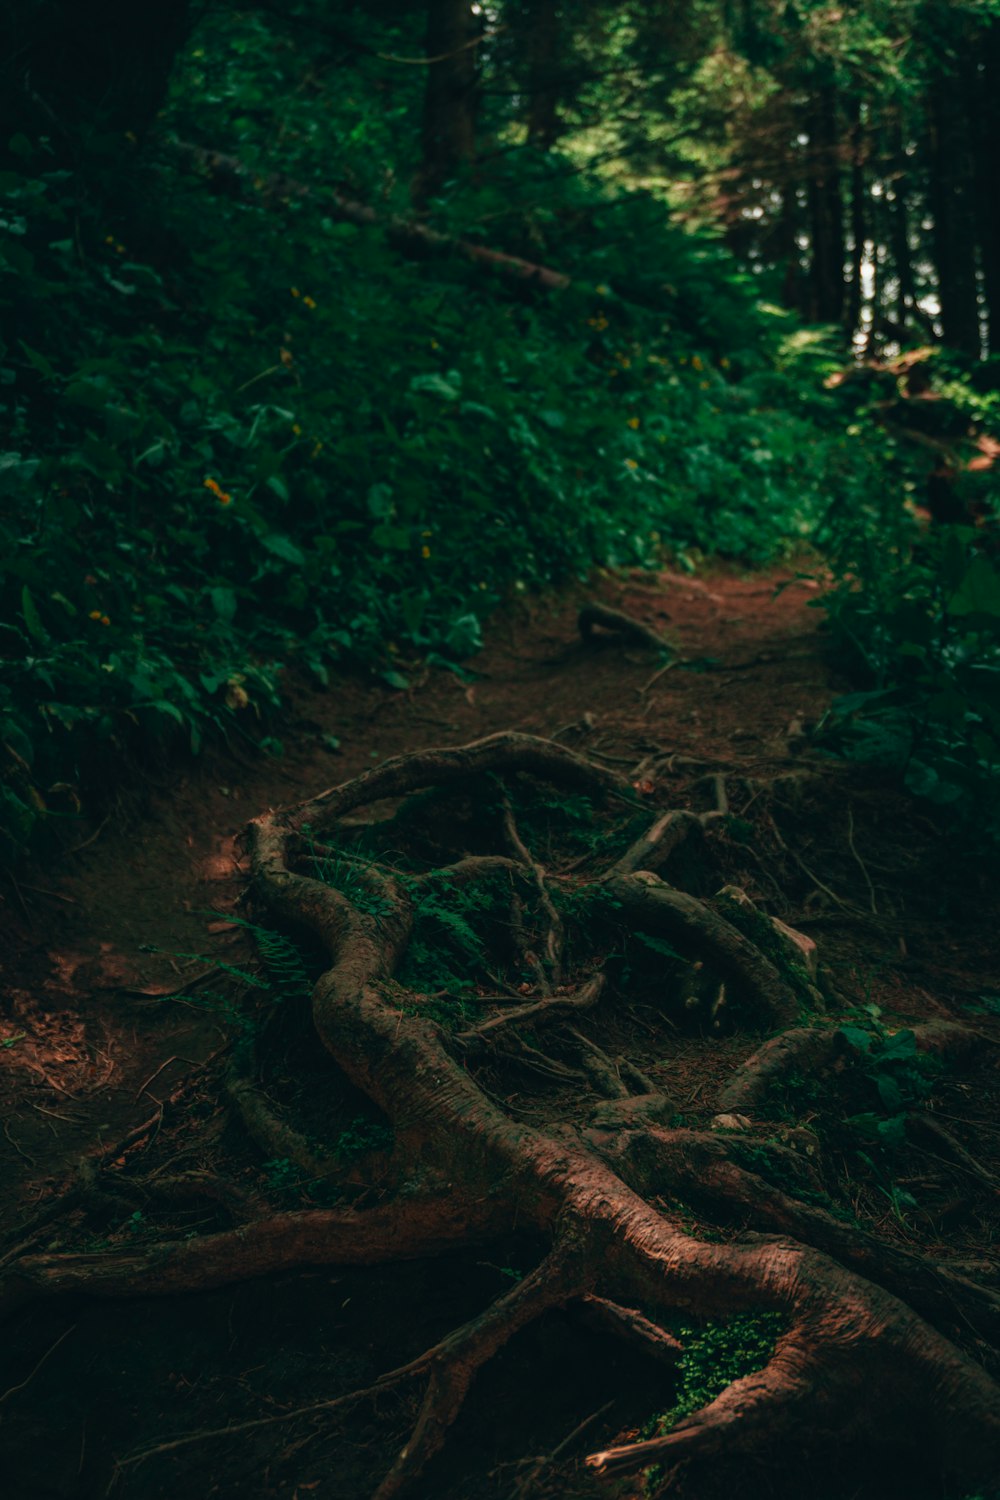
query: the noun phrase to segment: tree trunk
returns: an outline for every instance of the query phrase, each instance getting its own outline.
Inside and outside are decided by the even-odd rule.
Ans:
[[[978,95],[977,130],[974,144],[975,156],[976,202],[979,221],[983,284],[989,324],[989,351],[991,355],[1000,354],[1000,193],[998,189],[997,143],[1000,139],[1000,22],[995,22],[982,33],[979,49],[981,64]]]
[[[414,195],[419,204],[437,192],[454,173],[474,159],[478,87],[477,40],[481,28],[467,0],[429,0],[427,15],[426,56],[432,60],[428,67],[422,130],[423,160]]]
[[[849,295],[846,325],[849,339],[860,330],[863,301],[863,275],[866,235],[866,219],[865,142],[860,100],[853,103],[851,178],[851,223],[852,245]]]
[[[553,146],[559,134],[558,105],[559,88],[557,74],[559,47],[560,18],[556,0],[533,0],[527,8],[528,32],[529,113],[528,118],[528,133],[530,141],[547,150]]]
[[[976,358],[982,353],[976,266],[976,221],[971,156],[970,126],[964,89],[967,69],[956,67],[938,74],[931,84],[928,100],[930,200],[933,222],[933,247],[938,279],[942,330],[945,343]]]
[[[831,83],[818,88],[813,98],[809,121],[809,169],[808,188],[812,251],[811,281],[809,315],[814,321],[840,323],[844,314],[845,287],[844,274],[845,252],[836,89]]]
[[[897,124],[890,134],[889,151],[892,165],[886,198],[891,256],[897,285],[895,318],[900,330],[905,330],[916,303],[916,296],[910,242],[909,204],[910,178],[902,129]]]
[[[9,138],[18,133],[47,136],[57,161],[65,165],[78,163],[88,134],[141,137],[152,123],[164,99],[176,53],[185,40],[191,24],[189,0],[46,0],[19,0],[4,7],[4,32],[0,54],[7,59],[0,72],[0,154],[7,153]]]

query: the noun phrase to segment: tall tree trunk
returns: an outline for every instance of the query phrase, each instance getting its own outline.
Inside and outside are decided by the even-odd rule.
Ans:
[[[427,14],[426,56],[433,61],[428,65],[422,130],[423,160],[414,195],[418,203],[437,192],[456,171],[474,160],[478,98],[478,69],[476,40],[481,28],[468,0],[429,0]]]
[[[844,219],[840,172],[840,144],[838,131],[836,90],[831,83],[820,87],[814,95],[809,120],[809,152],[808,185],[812,255],[809,315],[816,321],[840,323],[844,314],[845,288],[844,272],[845,254]]]
[[[966,69],[956,67],[939,73],[931,84],[928,97],[930,202],[933,221],[933,247],[938,278],[943,338],[948,345],[978,358],[981,348],[976,261],[976,222],[974,187],[971,168],[970,125],[964,89]]]
[[[852,107],[851,156],[851,226],[852,246],[848,305],[846,323],[849,338],[853,338],[860,328],[863,302],[863,280],[866,234],[866,197],[865,162],[866,148],[860,101],[855,101]]]
[[[801,311],[803,298],[801,257],[797,238],[798,216],[798,188],[794,182],[787,182],[781,190],[781,208],[774,235],[775,249],[775,262],[783,267],[782,300],[785,306],[794,311]]]
[[[887,184],[886,203],[889,233],[889,241],[896,286],[895,320],[901,330],[905,330],[917,302],[910,239],[910,210],[909,206],[910,174],[905,148],[905,139],[901,126],[897,123],[890,132],[888,147],[890,162],[890,178]]]
[[[10,138],[17,133],[47,136],[55,161],[74,164],[85,151],[87,135],[140,136],[150,127],[163,101],[176,53],[186,38],[191,22],[189,0],[22,0],[11,0],[4,6],[0,48],[0,156],[7,151]]]
[[[983,284],[989,322],[989,353],[1000,356],[1000,190],[997,155],[1000,138],[1000,20],[996,20],[981,33],[979,52],[981,64],[978,95],[977,130],[974,145],[975,159],[976,203],[979,223]]]
[[[528,130],[529,140],[546,149],[553,147],[559,133],[558,105],[559,93],[558,68],[559,59],[560,18],[557,0],[531,0],[527,8],[528,32],[528,81],[529,101]]]

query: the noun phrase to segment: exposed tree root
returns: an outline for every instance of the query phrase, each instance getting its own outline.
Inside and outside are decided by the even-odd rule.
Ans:
[[[622,854],[615,844],[602,880],[557,875],[561,852],[531,798],[538,783],[597,799],[636,802],[627,782],[553,742],[512,734],[396,758],[294,809],[262,816],[248,828],[253,900],[275,921],[319,944],[329,957],[309,1000],[314,1035],[352,1085],[388,1117],[411,1174],[391,1202],[361,1212],[346,1208],[274,1213],[229,1231],[88,1253],[23,1254],[0,1279],[3,1306],[70,1291],[117,1297],[173,1294],[310,1264],[370,1266],[476,1244],[516,1227],[531,1230],[550,1249],[516,1286],[427,1351],[355,1397],[419,1376],[428,1381],[413,1431],[375,1491],[374,1500],[401,1500],[443,1445],[477,1374],[513,1336],[551,1308],[578,1304],[586,1317],[669,1368],[680,1354],[671,1319],[719,1319],[741,1312],[782,1314],[785,1330],[763,1368],[737,1380],[700,1410],[646,1441],[608,1446],[587,1460],[596,1474],[613,1477],[702,1455],[774,1453],[786,1442],[842,1451],[858,1440],[903,1448],[918,1430],[928,1462],[956,1489],[995,1481],[1000,1451],[1000,1387],[959,1345],[964,1332],[995,1336],[1000,1295],[833,1212],[816,1164],[768,1141],[770,1174],[747,1154],[753,1138],[678,1124],[657,1079],[664,1037],[687,1021],[672,946],[722,976],[736,1024],[792,1028],[763,1046],[720,1093],[718,1108],[751,1111],[789,1067],[821,1070],[840,1046],[835,1025],[808,1025],[810,993],[761,914],[701,899],[666,882],[651,868],[712,816],[667,810]],[[416,852],[353,857],[345,813],[431,788],[452,788],[472,811],[444,866],[423,868]],[[262,1148],[310,1167],[323,1166],[302,1128],[284,1123],[263,1099],[253,1068],[236,1063],[227,1086],[238,1115]],[[620,955],[635,934],[663,967],[643,1006],[658,1042],[637,1062],[620,1039],[633,977]],[[565,1121],[552,1127],[527,1123],[504,1104],[495,1078],[525,1065],[563,1094]],[[920,1039],[942,1051],[968,1046],[968,1028],[941,1024]],[[690,1207],[712,1214],[724,1235],[707,1240],[691,1230]],[[307,824],[341,858],[336,867],[300,834]],[[455,965],[438,975],[429,934]],[[334,1410],[350,1396],[316,1403],[309,1411]],[[491,837],[507,846],[503,856],[483,849]],[[380,823],[375,817],[364,832],[378,846]],[[435,836],[448,822],[435,803]],[[521,907],[512,931],[511,888]]]
[[[633,616],[595,601],[590,601],[581,608],[578,618],[578,629],[584,641],[596,640],[596,628],[600,627],[617,635],[624,640],[660,651],[668,651],[672,648],[667,640]]]

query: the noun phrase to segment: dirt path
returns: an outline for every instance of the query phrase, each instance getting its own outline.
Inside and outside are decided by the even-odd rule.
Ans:
[[[14,1224],[26,1220],[75,1163],[149,1122],[137,1148],[148,1173],[225,1173],[278,1210],[301,1205],[278,1160],[262,1164],[218,1097],[218,1063],[159,1136],[163,1101],[229,1038],[224,979],[191,985],[216,966],[257,963],[243,932],[229,923],[247,883],[239,830],[267,807],[296,804],[400,754],[515,730],[550,739],[621,775],[655,809],[719,810],[709,873],[681,869],[681,888],[710,897],[722,879],[818,943],[834,1010],[919,1022],[973,1016],[985,1043],[972,1071],[947,1079],[940,1108],[988,1174],[969,1189],[970,1166],[915,1156],[911,1215],[889,1176],[858,1189],[854,1208],[890,1255],[950,1256],[989,1286],[1000,1278],[994,1245],[1000,1136],[991,1103],[1000,1095],[1000,1025],[991,1015],[1000,896],[987,871],[972,869],[925,815],[878,773],[822,757],[807,736],[840,690],[811,584],[778,571],[767,575],[604,579],[595,595],[671,638],[678,654],[668,660],[611,638],[584,645],[575,626],[583,592],[516,604],[492,622],[487,647],[463,678],[437,669],[398,693],[349,678],[290,700],[280,760],[212,753],[151,788],[143,811],[112,818],[60,868],[26,877],[8,897],[0,975],[0,1167]],[[112,1467],[120,1455],[171,1433],[213,1429],[321,1400],[328,1391],[361,1388],[532,1276],[541,1252],[531,1233],[508,1232],[496,1251],[395,1265],[296,1271],[199,1292],[192,1299],[52,1300],[17,1315],[0,1397],[11,1400],[8,1451],[17,1500],[94,1500],[110,1492],[172,1500],[175,1495],[366,1500],[408,1433],[413,1411],[390,1395],[342,1427],[278,1428],[273,1441],[205,1443],[121,1475]],[[607,1334],[603,1342],[556,1298],[551,1312],[485,1369],[429,1489],[426,1500],[572,1500],[608,1492],[581,1469],[580,1415],[609,1443],[634,1438],[650,1419],[650,1361]],[[598,1036],[675,1103],[685,1130],[708,1132],[719,1090],[757,1044],[746,1029],[667,1023],[669,1048],[637,1007]],[[352,1104],[293,1036],[282,1036],[266,1088],[322,1141],[351,1126]],[[46,1249],[140,1254],[158,1233],[143,1213],[103,1199]],[[564,1082],[544,1089],[506,1075],[496,1083],[510,1117],[529,1127],[586,1130],[594,1098]],[[785,1142],[817,1118],[833,1139],[847,1106],[810,1093],[808,1079],[796,1083],[790,1113],[764,1125]],[[712,1483],[677,1491],[691,1500],[717,1500],[745,1479],[739,1460],[720,1460]],[[376,1150],[352,1187],[380,1201]],[[211,1220],[187,1209],[170,1233],[194,1240]],[[826,1178],[852,1190],[849,1163],[832,1152]],[[878,1494],[901,1482],[899,1466],[868,1474]],[[554,1455],[526,1480],[523,1454]],[[627,1478],[609,1493],[632,1500],[643,1491]],[[54,1402],[63,1416],[58,1440],[50,1428]],[[325,1433],[322,1463],[309,1445]]]
[[[834,693],[813,589],[782,572],[695,580],[678,575],[607,582],[597,594],[675,640],[682,661],[661,674],[655,655],[610,641],[584,647],[574,623],[583,592],[572,591],[555,602],[517,605],[496,619],[467,682],[441,670],[423,674],[407,694],[342,678],[321,694],[297,694],[291,705],[280,760],[209,754],[150,791],[146,809],[107,822],[94,842],[55,871],[26,879],[7,897],[7,948],[0,964],[0,1086],[7,1098],[0,1162],[5,1181],[26,1184],[60,1172],[74,1155],[137,1124],[181,1076],[218,1046],[221,1034],[202,1010],[162,999],[217,959],[239,964],[244,945],[217,916],[230,911],[242,885],[235,839],[246,820],[269,807],[297,802],[394,754],[427,746],[464,742],[508,727],[553,736],[624,767],[673,753],[734,767],[748,775],[774,774],[797,748],[803,727],[818,720]],[[333,754],[323,743],[331,735],[340,742]]]

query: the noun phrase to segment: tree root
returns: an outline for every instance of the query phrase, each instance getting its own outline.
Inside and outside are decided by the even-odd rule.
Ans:
[[[479,1316],[362,1392],[303,1408],[302,1414],[333,1409],[421,1374],[428,1381],[413,1433],[375,1492],[375,1500],[402,1500],[443,1444],[478,1371],[517,1333],[549,1309],[572,1305],[665,1365],[678,1358],[678,1342],[659,1318],[714,1319],[740,1312],[780,1312],[786,1327],[764,1369],[742,1378],[668,1432],[644,1442],[607,1447],[587,1460],[595,1474],[613,1477],[697,1455],[760,1455],[802,1438],[827,1451],[869,1441],[905,1448],[919,1429],[928,1461],[957,1492],[995,1481],[1000,1443],[1000,1387],[941,1330],[995,1332],[1000,1296],[937,1264],[888,1244],[796,1194],[816,1190],[814,1170],[777,1149],[781,1187],[745,1165],[746,1136],[666,1127],[674,1107],[658,1090],[656,1047],[647,1072],[621,1057],[623,1013],[604,968],[622,931],[664,938],[716,968],[759,1021],[787,1029],[801,1017],[801,996],[774,960],[709,904],[672,886],[647,869],[707,816],[666,814],[599,881],[577,886],[545,876],[521,838],[508,801],[507,839],[512,858],[449,848],[450,865],[404,877],[370,864],[357,897],[295,867],[303,825],[326,830],[335,849],[337,818],[374,802],[449,783],[468,793],[480,776],[524,775],[593,796],[633,799],[627,781],[552,742],[513,733],[396,758],[298,807],[257,818],[247,831],[254,899],[277,920],[316,939],[329,957],[311,992],[311,1019],[316,1041],[392,1124],[400,1148],[414,1153],[419,1190],[363,1212],[345,1209],[275,1214],[221,1233],[86,1254],[23,1254],[0,1278],[0,1306],[73,1291],[108,1297],[174,1294],[301,1266],[382,1264],[485,1242],[517,1227],[550,1245],[538,1267]],[[461,895],[467,995],[474,997],[477,966],[467,943],[479,880],[507,873],[550,935],[549,970],[533,999],[471,1024],[453,1024],[403,979],[424,891]],[[796,1027],[760,1050],[719,1095],[724,1109],[750,1108],[791,1061],[819,1068],[838,1044],[835,1028]],[[510,1059],[571,1093],[577,1121],[587,1113],[586,1074],[608,1101],[592,1110],[590,1130],[569,1122],[541,1129],[499,1103],[493,1077]],[[237,1067],[229,1089],[267,1151],[299,1152],[301,1132],[283,1127]],[[768,1230],[719,1241],[696,1237],[688,1216],[657,1197],[665,1189],[718,1215]],[[581,1069],[533,1048],[519,1029],[554,1022],[553,1050],[574,1047]],[[964,1048],[968,1027],[925,1027],[927,1046]],[[493,943],[495,969],[522,962],[508,932]],[[568,953],[573,955],[577,987],[551,991]],[[474,1073],[481,1054],[491,1072],[489,1093]]]
[[[618,610],[594,601],[589,601],[581,609],[578,616],[578,629],[584,641],[590,643],[596,639],[596,628],[600,627],[633,644],[644,646],[662,652],[671,650],[670,642],[639,620],[623,611]]]

